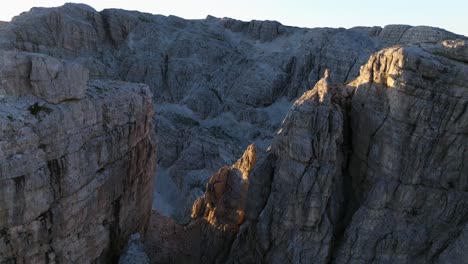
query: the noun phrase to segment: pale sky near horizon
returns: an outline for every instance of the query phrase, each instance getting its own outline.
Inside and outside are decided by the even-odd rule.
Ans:
[[[219,17],[229,17],[247,21],[254,19],[261,20],[276,20],[285,25],[308,27],[342,27],[349,28],[355,26],[384,26],[390,24],[428,25],[443,28],[452,32],[468,36],[468,0],[437,1],[433,0],[393,0],[389,1],[375,0],[348,1],[342,0],[323,0],[319,1],[309,0],[291,0],[287,1],[273,0],[238,0],[234,1],[210,0],[155,0],[151,1],[135,0],[117,0],[113,1],[97,0],[80,0],[72,1],[52,0],[46,1],[42,0],[17,0],[2,3],[0,10],[0,20],[8,21],[14,16],[35,6],[49,7],[62,5],[67,2],[78,2],[87,4],[99,11],[106,8],[118,8],[165,15],[174,15],[190,19],[204,18],[208,15]]]

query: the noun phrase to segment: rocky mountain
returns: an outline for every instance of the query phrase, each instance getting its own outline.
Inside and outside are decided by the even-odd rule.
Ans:
[[[153,212],[145,247],[151,259],[163,262],[296,263],[363,263],[462,262],[466,259],[467,157],[467,38],[438,28],[400,25],[344,29],[288,27],[274,21],[244,22],[228,18],[193,20],[113,9],[98,12],[83,4],[68,4],[57,8],[34,8],[0,25],[0,92],[3,112],[0,171],[7,181],[0,193],[5,198],[0,211],[0,226],[6,226],[0,234],[0,258],[22,262],[56,260],[60,262],[107,261],[123,247],[131,233],[146,230],[151,204],[166,216]],[[153,131],[156,133],[158,151],[154,198],[151,202],[155,164]],[[68,163],[42,166],[46,162],[66,157]],[[27,258],[21,258],[30,243],[36,245]],[[14,192],[26,187],[26,201]],[[134,240],[127,248],[134,250],[142,247]],[[40,189],[40,199],[32,199],[35,187]],[[21,230],[30,228],[38,231],[28,236]],[[24,174],[27,185],[14,182]],[[71,227],[63,226],[73,214]],[[38,170],[42,180],[31,177]]]
[[[227,18],[208,17],[203,20],[186,20],[172,16],[165,16],[112,9],[97,12],[89,6],[78,4],[68,4],[57,8],[35,8],[14,18],[10,23],[0,28],[0,49],[41,53],[82,64],[89,69],[91,78],[120,80],[147,84],[153,93],[156,114],[155,120],[160,152],[158,159],[159,166],[155,200],[155,207],[181,222],[188,222],[193,201],[203,193],[206,180],[221,167],[233,163],[250,143],[254,142],[261,151],[267,148],[292,103],[306,91],[312,88],[323,75],[326,68],[330,70],[330,80],[336,82],[347,82],[357,77],[360,66],[364,64],[372,53],[391,45],[453,39],[461,36],[437,28],[394,25],[383,27],[360,27],[348,29],[317,28],[313,29],[289,27],[273,21],[258,21],[244,22]]]
[[[468,259],[468,243],[466,233],[468,221],[468,170],[467,166],[468,140],[468,79],[468,42],[461,40],[449,40],[441,42],[396,46],[375,53],[361,69],[359,77],[346,85],[332,83],[328,71],[319,82],[296,101],[287,115],[269,150],[256,155],[257,164],[249,172],[245,182],[225,188],[230,168],[223,168],[208,180],[205,194],[194,203],[194,217],[204,216],[204,227],[200,228],[200,219],[193,222],[178,234],[177,241],[195,241],[196,248],[182,258],[177,254],[165,260],[169,262],[185,263],[465,263]],[[246,183],[248,187],[247,194],[236,191]],[[242,218],[232,218],[234,212],[241,212]],[[160,242],[158,250],[165,250],[167,246]],[[177,246],[173,252],[183,251]],[[173,228],[181,228],[172,222]],[[160,258],[153,258],[157,264]]]
[[[97,80],[88,81],[88,70],[76,63],[64,61],[41,54],[16,51],[1,51],[0,56],[0,211],[0,263],[72,263],[111,262],[117,258],[120,251],[132,233],[145,232],[151,212],[154,172],[156,163],[154,130],[151,124],[153,113],[152,95],[146,85]]]
[[[297,101],[286,118],[266,160],[253,173],[259,182],[248,190],[247,220],[231,250],[230,263],[326,263],[332,261],[336,263],[464,263],[468,260],[466,234],[468,215],[468,169],[467,165],[468,141],[468,88],[468,46],[466,41],[455,40],[389,48],[374,54],[361,70],[359,77],[347,86],[337,87],[331,85],[327,76]],[[270,186],[267,191],[262,191],[266,186]]]

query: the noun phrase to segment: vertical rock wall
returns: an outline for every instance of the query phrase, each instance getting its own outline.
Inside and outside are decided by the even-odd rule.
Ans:
[[[150,216],[156,158],[153,130],[151,123],[153,112],[151,94],[145,85],[102,81],[88,81],[87,70],[77,64],[71,64],[43,55],[27,53],[8,52],[0,54],[0,73],[2,81],[0,87],[0,263],[107,263],[115,260],[130,234],[137,232],[144,233]]]
[[[464,263],[468,260],[466,233],[468,217],[468,111],[468,47],[465,40],[454,40],[389,48],[374,54],[361,70],[360,76],[346,87],[329,89],[324,79],[297,101],[285,120],[270,153],[252,173],[247,206],[247,219],[231,249],[229,263],[326,263],[331,262],[342,263]]]

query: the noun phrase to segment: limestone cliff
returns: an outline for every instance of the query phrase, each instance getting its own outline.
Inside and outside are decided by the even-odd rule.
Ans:
[[[114,261],[130,235],[135,232],[144,232],[151,214],[151,204],[153,188],[153,179],[156,162],[153,130],[151,123],[154,112],[150,92],[145,85],[106,81],[88,81],[88,70],[76,63],[64,61],[41,54],[10,51],[0,53],[0,166],[0,263],[108,263]]]
[[[461,263],[468,261],[466,234],[468,214],[468,171],[466,154],[468,150],[468,85],[467,42],[460,40],[388,48],[372,55],[368,63],[361,68],[360,76],[346,87],[332,89],[325,78],[296,102],[285,120],[268,156],[252,173],[251,186],[247,200],[247,219],[231,249],[229,263],[326,263],[331,261],[341,263]]]
[[[347,204],[345,190],[350,179],[345,179],[347,162],[348,139],[345,131],[347,127],[347,117],[346,110],[351,92],[340,86],[331,85],[327,71],[325,77],[316,84],[315,88],[307,92],[296,101],[284,122],[262,164],[255,169],[251,178],[252,184],[248,194],[247,223],[243,226],[231,252],[231,262],[240,263],[311,263],[328,263],[331,259],[331,255],[337,235],[338,227],[344,216]]]
[[[254,142],[261,152],[268,147],[288,110],[295,100],[314,85],[324,74],[325,68],[330,70],[330,82],[347,82],[357,77],[361,67],[373,52],[392,45],[452,39],[460,36],[438,28],[392,25],[384,27],[360,27],[348,29],[317,28],[311,29],[285,26],[275,21],[256,21],[244,22],[232,19],[208,17],[201,20],[187,20],[172,16],[168,17],[124,10],[109,9],[98,12],[84,4],[67,4],[57,8],[35,8],[16,17],[9,23],[0,27],[0,49],[38,52],[84,65],[89,71],[91,78],[101,78],[146,83],[153,93],[154,102],[158,105],[155,118],[157,135],[160,140],[158,162],[160,166],[155,205],[180,222],[188,222],[193,201],[203,193],[206,180],[220,168],[235,161],[249,144]]]
[[[445,263],[448,259],[446,254],[452,254],[452,263],[465,263],[468,259],[466,252],[460,255],[466,248],[466,239],[462,234],[467,225],[468,213],[468,133],[468,59],[468,42],[459,40],[390,48],[375,54],[361,70],[361,75],[353,84],[356,88],[351,110],[352,152],[348,170],[353,182],[353,188],[359,206],[353,215],[334,257],[337,262],[426,263],[430,262]],[[464,246],[458,248],[458,255],[446,252],[446,248],[453,248],[459,239],[465,239]]]
[[[467,189],[468,180],[466,155],[468,147],[468,85],[468,45],[463,39],[392,47],[375,53],[361,69],[360,76],[345,86],[332,83],[328,72],[314,87],[295,102],[268,151],[257,155],[255,167],[248,166],[248,185],[227,184],[236,165],[223,168],[208,181],[205,194],[195,202],[193,209],[194,222],[172,237],[179,241],[189,241],[185,248],[172,247],[173,252],[189,252],[181,258],[182,253],[166,256],[165,261],[180,263],[433,263],[464,263],[468,260],[467,247],[468,202]],[[245,206],[239,194],[239,186],[248,186]],[[157,246],[149,249],[163,251],[167,248],[162,241]],[[183,229],[172,223],[174,229]],[[235,175],[240,179],[242,172]]]
[[[151,214],[150,238],[145,245],[153,262],[188,263],[429,263],[467,263],[468,175],[467,145],[468,61],[467,38],[438,28],[400,25],[344,29],[288,27],[274,21],[240,21],[223,17],[193,20],[112,9],[99,12],[84,4],[68,4],[57,8],[34,8],[0,25],[0,262],[33,263],[65,263],[114,262],[132,232],[144,232]],[[156,162],[160,165],[156,181],[155,206],[177,221],[150,211]],[[127,261],[135,254],[147,261],[146,255],[136,253],[142,246],[133,240],[128,246],[129,253],[121,258]],[[154,131],[159,139],[159,156],[155,161]]]

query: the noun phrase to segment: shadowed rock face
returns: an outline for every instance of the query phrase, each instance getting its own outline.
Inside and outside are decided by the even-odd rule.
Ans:
[[[467,41],[454,40],[385,49],[371,56],[369,62],[362,67],[360,76],[346,87],[331,89],[326,78],[297,101],[286,118],[269,154],[252,173],[247,205],[247,219],[231,249],[229,263],[299,263],[310,262],[325,263],[331,261],[338,263],[463,263],[467,261],[466,229],[468,216],[468,172],[466,155],[468,148],[468,115],[466,110],[468,103],[468,67],[466,61]],[[262,191],[265,186],[270,186],[268,190]]]
[[[424,44],[391,48],[375,54],[361,70],[361,75],[356,81],[356,92],[353,99],[351,114],[353,137],[353,150],[349,170],[360,206],[354,214],[335,257],[336,260],[359,261],[376,261],[385,263],[406,262],[411,263],[446,262],[440,257],[447,247],[453,247],[454,240],[463,239],[462,232],[468,221],[468,171],[466,154],[468,150],[468,114],[466,110],[468,102],[468,65],[462,56],[455,59],[453,54],[466,54],[468,47],[466,41],[445,41],[437,44]],[[464,257],[453,260],[460,263],[467,262],[466,252]]]
[[[269,152],[261,165],[254,170],[251,177],[252,183],[248,196],[247,222],[242,229],[233,247],[231,262],[246,263],[296,263],[307,262],[313,259],[317,263],[325,263],[330,261],[339,226],[344,216],[347,196],[344,189],[349,181],[346,170],[347,160],[347,121],[346,111],[351,91],[342,86],[331,85],[327,71],[325,77],[317,83],[315,87],[296,101],[283,123],[282,129],[278,133]]]
[[[2,80],[0,90],[0,263],[106,263],[115,261],[131,233],[145,231],[151,212],[154,170],[156,165],[154,133],[151,123],[153,115],[152,96],[146,85],[106,81],[88,81],[88,71],[78,64],[66,62],[40,54],[8,51],[0,53],[0,75]]]
[[[35,8],[0,26],[0,237],[0,262],[34,263],[73,262],[81,263],[114,261],[130,235],[135,232],[144,233],[150,214],[155,158],[152,119],[159,139],[159,163],[178,193],[167,207],[174,206],[171,214],[178,222],[188,222],[191,208],[195,219],[186,227],[153,213],[152,239],[146,242],[154,261],[204,263],[428,263],[467,263],[467,156],[468,52],[465,38],[438,28],[392,25],[384,28],[310,29],[287,27],[273,21],[242,21],[209,17],[204,20],[188,20],[113,9],[97,12],[86,5],[67,4],[53,9]],[[163,200],[169,197],[165,184],[157,186],[156,198]],[[141,82],[148,86],[132,84],[119,81]],[[157,105],[154,120],[152,103]],[[234,164],[245,148],[245,155]],[[256,147],[246,147],[254,141]]]
[[[454,40],[388,48],[374,54],[362,68],[359,77],[347,85],[336,85],[331,82],[327,70],[323,79],[296,101],[284,121],[269,150],[258,155],[255,167],[249,165],[248,188],[245,206],[236,207],[239,195],[231,195],[240,189],[227,184],[236,165],[223,168],[208,181],[205,194],[194,203],[192,215],[196,220],[176,236],[181,241],[191,241],[192,245],[185,248],[172,248],[176,252],[191,252],[181,257],[180,253],[165,259],[170,262],[195,263],[417,263],[463,263],[467,261],[467,190],[468,178],[466,164],[468,122],[467,49],[467,41]],[[246,213],[240,228],[231,216],[238,208]],[[251,159],[242,158],[236,164],[252,164],[244,161]],[[159,249],[165,251],[164,243],[159,243]]]
[[[258,21],[244,22],[232,19],[209,17],[203,20],[186,20],[172,16],[167,17],[136,12],[111,9],[98,12],[83,4],[67,4],[58,8],[36,8],[13,19],[11,23],[0,27],[0,48],[42,53],[82,64],[89,69],[89,78],[105,78],[145,83],[151,88],[154,101],[157,105],[155,119],[160,151],[158,162],[179,195],[175,198],[164,184],[156,185],[157,196],[162,204],[169,200],[163,208],[180,222],[188,221],[193,201],[203,193],[206,180],[221,167],[233,163],[250,143],[254,142],[261,152],[266,149],[294,100],[315,85],[326,69],[330,70],[330,82],[347,82],[357,77],[360,68],[373,52],[392,45],[457,38],[455,34],[437,28],[396,25],[384,27],[342,29],[320,28],[312,29],[288,27],[274,21]]]

